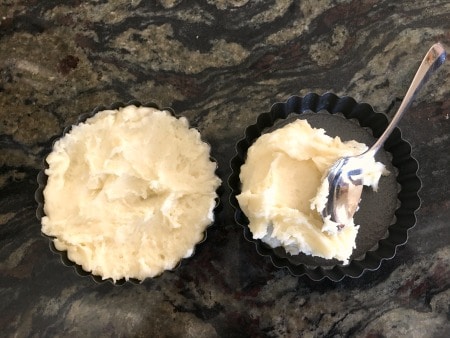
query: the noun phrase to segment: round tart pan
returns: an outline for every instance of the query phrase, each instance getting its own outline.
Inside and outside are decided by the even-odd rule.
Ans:
[[[101,276],[95,275],[90,272],[83,270],[82,266],[72,261],[68,258],[67,251],[61,251],[56,248],[53,241],[54,238],[41,232],[41,235],[49,240],[49,244],[51,251],[60,256],[61,260],[64,265],[73,267],[77,275],[84,277],[89,276],[97,283],[109,282],[115,285],[119,286],[128,282],[132,284],[139,284],[145,281],[132,278],[126,280],[125,278],[114,281],[110,278],[103,280]],[[161,108],[153,102],[143,104],[135,100],[133,100],[126,103],[116,102],[109,106],[97,106],[92,112],[81,115],[79,117],[76,124],[84,122],[89,118],[94,116],[98,112],[106,110],[116,110],[128,106],[133,105],[137,107],[146,107],[155,108],[159,110],[167,111],[174,116],[179,118],[171,108]],[[43,167],[38,174],[37,179],[38,187],[35,193],[35,199],[38,205],[36,212],[36,215],[39,221],[45,216],[44,207],[44,200],[43,191],[46,185],[48,177],[45,173],[45,171],[48,167],[46,160],[47,154],[43,161]],[[173,271],[179,267],[183,262],[195,254],[195,247],[206,240],[207,236],[207,229],[205,229],[203,238],[195,245],[192,255],[189,257],[181,259],[175,267],[168,271]],[[51,149],[47,149],[49,154],[51,152],[54,144],[58,139],[62,137],[71,130],[73,126],[68,126],[63,131],[61,135],[52,138],[51,143]],[[217,190],[216,205],[214,209],[215,217],[216,218],[221,205],[219,205],[221,190],[221,186],[219,186]],[[217,174],[217,162],[214,158],[210,157],[210,160],[216,163],[216,176]],[[209,228],[213,223],[208,226]]]
[[[411,145],[402,138],[400,130],[396,128],[377,155],[377,160],[383,162],[391,174],[380,179],[378,192],[374,192],[371,188],[365,187],[359,209],[355,216],[355,223],[360,225],[356,245],[348,265],[343,265],[339,260],[322,258],[303,254],[293,255],[287,254],[283,247],[273,248],[258,239],[254,239],[248,225],[249,221],[240,208],[236,196],[241,193],[240,170],[246,159],[247,150],[259,136],[279,128],[296,119],[306,119],[314,128],[323,128],[330,137],[338,136],[344,141],[353,139],[371,146],[388,125],[388,119],[384,114],[376,113],[370,105],[365,103],[357,103],[352,97],[339,97],[329,92],[320,96],[314,92],[303,97],[293,96],[283,103],[275,103],[269,112],[263,113],[257,118],[257,122],[246,129],[244,138],[236,143],[236,154],[230,162],[232,172],[228,181],[231,191],[230,202],[235,210],[235,221],[243,227],[244,237],[255,245],[257,251],[260,255],[269,257],[276,267],[286,268],[295,276],[307,275],[310,279],[317,281],[327,278],[333,281],[339,281],[347,276],[355,278],[360,277],[365,271],[378,269],[383,261],[394,257],[398,246],[404,245],[407,241],[409,229],[415,225],[416,221],[415,213],[420,205],[419,191],[421,182],[417,175],[418,163],[411,155]]]

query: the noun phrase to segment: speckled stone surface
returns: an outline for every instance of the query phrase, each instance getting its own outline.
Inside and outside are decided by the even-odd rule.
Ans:
[[[450,330],[450,154],[450,95],[449,64],[445,65],[424,90],[400,124],[404,138],[410,142],[420,167],[422,205],[407,245],[400,248],[395,258],[382,264],[380,269],[353,280],[313,282],[304,277],[296,277],[274,267],[243,239],[242,230],[234,223],[226,187],[222,198],[223,206],[216,223],[208,232],[208,239],[197,248],[196,255],[176,270],[139,285],[112,286],[108,283],[98,285],[87,277],[79,277],[49,250],[48,241],[40,235],[40,224],[35,215],[36,176],[50,145],[50,139],[97,105],[133,99],[172,107],[202,132],[220,166],[220,176],[226,181],[235,141],[242,136],[246,125],[254,123],[258,114],[269,110],[271,105],[294,94],[333,92],[372,104],[376,111],[392,116],[421,59],[430,46],[437,40],[450,47],[450,5],[448,1],[381,1],[205,0],[201,1],[173,0],[148,1],[134,0],[70,1],[1,0],[0,9],[0,336],[15,337],[87,336],[198,337],[448,337]]]

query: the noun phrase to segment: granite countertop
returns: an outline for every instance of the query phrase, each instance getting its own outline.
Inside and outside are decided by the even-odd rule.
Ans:
[[[109,283],[97,284],[89,277],[79,277],[49,250],[49,242],[40,235],[40,224],[35,215],[36,176],[50,145],[50,139],[97,105],[134,99],[173,107],[176,112],[187,117],[212,146],[212,154],[219,162],[219,173],[225,182],[230,172],[228,163],[233,155],[235,142],[260,113],[268,111],[273,103],[286,100],[291,95],[332,92],[372,104],[375,110],[391,116],[396,109],[426,51],[435,41],[450,46],[450,7],[448,1],[326,0],[315,1],[271,0],[212,0],[192,1],[172,0],[144,1],[140,0],[62,1],[5,0],[0,3],[0,329],[1,336],[27,337],[75,336],[222,337],[342,337],[445,337],[450,331],[450,183],[448,167],[450,160],[450,85],[449,66],[445,65],[421,93],[400,124],[404,138],[410,142],[420,166],[422,204],[407,244],[399,249],[395,258],[384,262],[379,270],[365,273],[360,279],[314,282],[305,277],[294,277],[284,269],[278,269],[257,254],[253,245],[244,240],[241,228],[234,222],[232,209],[227,201],[229,191],[225,186],[221,211],[214,226],[208,230],[208,239],[197,248],[196,255],[176,270],[138,285],[113,286]]]

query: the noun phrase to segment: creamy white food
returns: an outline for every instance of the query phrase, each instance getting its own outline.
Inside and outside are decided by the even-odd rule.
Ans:
[[[168,112],[150,108],[130,106],[117,110],[104,110],[77,126],[55,143],[52,151],[47,158],[48,168],[46,172],[48,179],[44,192],[44,210],[46,215],[42,220],[42,232],[53,237],[57,250],[67,250],[68,258],[96,275],[115,280],[134,278],[141,280],[159,275],[165,270],[174,268],[181,259],[192,255],[194,245],[203,239],[205,228],[214,221],[213,211],[219,179],[215,174],[216,164],[209,159],[210,147],[201,140],[199,132],[189,127],[186,118],[174,118]]]
[[[322,184],[324,176],[332,164],[341,157],[360,154],[367,149],[367,145],[354,141],[342,142],[339,137],[331,138],[321,129],[312,128],[307,121],[299,119],[270,133],[262,134],[248,150],[247,158],[240,171],[241,193],[237,197],[240,206],[249,220],[249,227],[255,239],[260,239],[272,247],[282,246],[292,255],[303,253],[328,259],[336,258],[346,265],[354,249],[359,226],[352,221],[340,230],[337,230],[337,224],[327,220],[323,220],[320,214],[328,198],[328,186]],[[381,175],[388,173],[383,164],[370,160],[363,165],[366,169],[364,183],[376,189]]]

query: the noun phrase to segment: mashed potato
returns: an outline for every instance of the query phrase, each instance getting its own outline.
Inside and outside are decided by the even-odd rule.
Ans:
[[[242,185],[241,194],[237,196],[240,207],[249,219],[249,227],[255,239],[260,239],[272,247],[283,246],[289,254],[295,255],[301,252],[310,255],[322,257],[328,259],[335,258],[347,264],[354,248],[359,226],[352,222],[338,231],[337,224],[330,221],[324,222],[320,214],[328,198],[328,188],[321,183],[330,166],[340,157],[360,154],[367,149],[367,145],[354,141],[342,142],[339,137],[332,138],[325,134],[325,130],[312,128],[307,121],[299,119],[270,133],[262,135],[248,150],[246,162],[241,168],[240,177]],[[376,189],[380,176],[387,173],[383,164],[372,160],[365,164],[367,178],[364,183]]]
[[[110,278],[114,280],[136,278],[141,280],[158,275],[167,269],[174,268],[181,259],[191,255],[195,244],[201,240],[206,227],[212,222],[217,188],[221,182],[215,175],[216,164],[209,157],[210,147],[200,139],[198,131],[190,129],[185,118],[175,118],[167,112],[151,108],[130,106],[117,110],[108,110],[100,112],[85,122],[73,127],[71,131],[55,143],[52,151],[46,159],[49,167],[46,171],[48,181],[43,193],[45,202],[44,209],[46,215],[42,220],[42,230],[44,234],[55,237],[54,244],[58,250],[67,250],[68,257],[86,270],[105,279]]]

